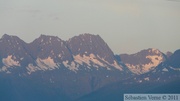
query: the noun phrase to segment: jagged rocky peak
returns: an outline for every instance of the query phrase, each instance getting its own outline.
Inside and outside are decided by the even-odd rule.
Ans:
[[[71,49],[73,54],[77,54],[82,53],[80,54],[85,54],[89,53],[90,55],[89,51],[90,53],[93,49],[94,47],[95,49],[95,43],[98,44],[97,41],[97,35],[85,34],[81,34],[81,35],[70,38],[67,42],[68,43],[68,47]]]
[[[162,55],[162,53],[159,49],[153,48],[149,48],[148,50],[150,51],[151,49],[151,52],[158,55],[158,54],[161,55]]]
[[[2,68],[2,70],[7,70],[12,69],[10,68],[14,66],[19,67],[25,67],[27,70],[29,74],[33,72],[39,71],[52,70],[62,67],[66,67],[70,70],[75,71],[79,70],[79,68],[86,68],[83,70],[90,69],[96,69],[98,70],[100,68],[110,70],[117,70],[115,69],[122,70],[123,66],[119,64],[113,53],[106,43],[104,41],[99,35],[84,34],[80,34],[82,35],[76,36],[67,41],[64,41],[59,38],[55,36],[42,35],[38,38],[36,39],[32,42],[27,44],[17,37],[14,36],[4,35],[2,40],[0,43],[3,48],[1,46],[0,51],[0,57],[3,57],[3,55],[7,55],[1,60],[3,61],[0,65],[1,67],[5,66],[9,68]],[[15,41],[17,41],[17,45],[15,44],[16,42]],[[12,44],[13,46],[10,45]]]
[[[152,70],[158,65],[166,59],[164,54],[160,51],[158,49],[152,48],[148,48],[150,49],[143,50],[137,53],[128,55],[129,54],[122,54],[120,55],[121,59],[132,72],[136,74],[142,74],[150,71],[151,70]]]
[[[180,71],[180,61],[179,63],[180,57],[180,49],[179,49],[177,50],[169,57],[165,63],[172,67],[177,68],[179,68]]]
[[[67,43],[58,37],[56,36],[41,35],[40,37],[36,39],[31,43],[30,44],[31,52],[30,52],[34,58],[38,58],[45,59],[50,57],[56,60],[57,61],[66,60],[71,58],[71,55],[69,50],[66,44]]]
[[[67,61],[65,60],[71,61],[73,60],[71,54],[68,49],[65,42],[59,38],[55,36],[52,36],[42,35],[38,38],[36,39],[32,42],[28,44],[22,42],[22,44],[18,41],[18,47],[14,41],[19,40],[21,40],[19,38],[14,36],[4,35],[2,39],[7,41],[3,42],[1,46],[5,45],[6,47],[0,48],[0,53],[4,54],[3,55],[7,55],[3,58],[2,59],[2,63],[0,63],[1,68],[0,71],[11,72],[12,67],[25,67],[21,69],[27,69],[24,71],[27,71],[30,75],[30,73],[42,70],[44,71],[47,70],[52,70],[58,68],[62,63],[62,61]],[[4,44],[10,42],[12,42],[8,44]],[[19,49],[24,49],[22,50]],[[2,58],[2,54],[1,55]]]
[[[73,55],[79,55],[84,56],[82,55],[90,56],[88,55],[92,54],[109,62],[113,63],[114,58],[113,53],[111,49],[109,47],[99,35],[95,35],[89,34],[85,33],[87,34],[82,34],[78,36],[76,36],[72,38],[67,41],[68,45],[68,46],[72,52]]]
[[[13,36],[5,34],[4,34],[0,40],[0,47],[1,45],[0,51],[1,57],[7,57],[7,55],[21,55],[21,56],[25,55],[26,48],[25,50],[26,46],[26,43],[18,37],[17,36]]]
[[[94,67],[106,67],[108,69],[112,68],[110,67],[115,67],[117,69],[122,70],[121,66],[118,62],[114,56],[114,54],[107,44],[104,41],[99,35],[94,35],[86,33],[87,34],[82,34],[78,36],[76,36],[72,38],[67,41],[68,48],[69,48],[73,56],[75,62],[81,65],[84,64],[85,64],[87,68],[87,66]]]
[[[9,34],[4,34],[1,39],[7,39],[15,37],[16,37],[18,36],[8,35]]]
[[[27,43],[26,43],[18,37],[17,36],[13,36],[5,34],[4,34],[0,40],[0,55],[1,59],[0,66],[1,67],[0,71],[10,72],[13,69],[10,67],[16,67],[25,66],[29,65],[27,63],[34,61],[33,60],[29,54],[28,55],[27,48]]]
[[[166,53],[167,58],[169,58],[173,53],[169,51],[167,52]]]
[[[8,45],[15,44],[19,45],[20,43],[18,42],[22,42],[26,43],[18,37],[16,36],[4,34],[0,40],[0,42],[4,44],[5,45],[6,45],[10,44]]]
[[[171,56],[161,63],[153,70],[145,74],[146,75],[138,76],[142,79],[140,81],[146,80],[147,81],[151,81],[166,82],[166,80],[169,80],[167,79],[174,81],[172,80],[176,79],[180,77],[179,73],[180,75],[180,50],[176,50]],[[136,80],[138,80],[137,78]]]
[[[42,44],[42,43],[47,45],[50,44],[57,42],[63,42],[63,40],[62,40],[58,37],[57,36],[53,36],[45,35],[41,34],[39,38],[36,39],[32,42],[37,42]]]

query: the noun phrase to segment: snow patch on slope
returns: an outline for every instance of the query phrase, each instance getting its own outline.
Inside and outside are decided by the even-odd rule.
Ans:
[[[166,68],[165,67],[162,71],[166,72],[170,71]]]
[[[72,57],[74,57],[74,61],[79,64],[82,65],[84,64],[82,63],[88,64],[86,65],[91,66],[93,65],[89,64],[91,63],[95,64],[93,66],[94,67],[98,68],[100,66],[101,67],[105,67],[109,70],[112,70],[107,66],[110,66],[115,67],[115,68],[120,70],[121,71],[122,71],[122,67],[114,60],[114,62],[115,63],[111,64],[103,58],[98,57],[100,56],[95,56],[95,55],[91,53],[89,56],[84,55],[82,56],[79,54],[75,56]]]
[[[78,70],[78,65],[76,66],[77,65],[73,62],[70,63],[72,64],[67,64],[70,62],[67,60],[65,61],[63,61],[64,66],[68,68],[69,70],[76,71]]]
[[[114,68],[121,70],[119,71],[123,71],[122,67],[119,65],[118,64],[114,59],[114,64],[112,64],[110,65],[116,67]]]
[[[17,61],[13,60],[13,56],[11,55],[10,54],[7,58],[3,58],[2,60],[3,64],[7,67],[18,66],[20,66],[19,61]],[[14,58],[16,58],[15,56]]]
[[[27,64],[29,65],[25,68],[29,71],[26,73],[31,74],[33,72],[35,72],[39,70],[40,70],[40,68],[36,66],[35,66],[32,64]]]
[[[150,80],[149,77],[144,78],[145,81],[149,81]]]
[[[75,56],[72,57],[74,57],[74,61],[82,65],[84,64],[82,63],[86,63],[89,67],[90,65],[89,57],[88,57],[85,55],[84,54],[81,58],[80,54],[79,54]]]
[[[94,54],[90,54],[89,58],[90,56],[90,61],[91,61],[96,64],[103,67],[104,66],[106,66],[98,60]]]
[[[161,56],[149,56],[151,55],[145,57],[149,59],[152,61],[152,66],[156,66],[163,61],[163,57]]]
[[[89,56],[84,55],[82,56],[79,54],[75,56],[72,57],[74,57],[74,61],[82,65],[84,64],[82,63],[88,64],[86,65],[91,66],[90,62],[91,64],[91,62],[97,65],[98,65],[97,68],[98,66],[104,67],[105,67],[105,64],[104,64],[98,60],[98,59],[94,54],[90,54]]]
[[[2,62],[4,65],[0,70],[0,72],[3,71],[9,73],[11,73],[7,70],[10,68],[16,67],[16,66],[20,67],[20,65],[19,61],[15,61],[13,58],[17,59],[15,58],[17,57],[10,55],[8,56],[6,57],[8,58],[4,58],[3,57]]]
[[[115,63],[111,64],[104,59],[102,59],[105,63],[116,68],[117,70],[118,68],[121,72],[123,70],[121,66],[114,60],[114,62]],[[109,68],[108,68],[109,70],[111,69]]]
[[[151,62],[147,64],[137,64],[139,65],[126,64],[126,65],[133,73],[138,74],[143,74],[149,72],[151,70],[152,70],[157,66],[163,61],[163,57],[162,56],[152,55],[154,56],[149,55],[147,56],[146,57],[146,58],[151,60]],[[152,50],[152,51],[156,51],[157,50]],[[159,51],[155,52],[157,53]]]
[[[58,63],[57,65],[51,57],[49,57],[45,59],[41,59],[39,58],[35,61],[37,62],[37,66],[41,68],[43,70],[52,70],[58,68]]]
[[[47,57],[49,58],[43,59],[37,58],[36,61],[37,66],[35,66],[32,64],[27,64],[29,65],[25,68],[28,70],[28,74],[32,74],[31,73],[39,70],[43,70],[43,71],[47,70],[51,70],[58,69],[59,65],[60,64],[55,63],[53,59],[51,57]]]
[[[171,67],[169,68],[177,71],[180,71],[180,68],[176,68]]]

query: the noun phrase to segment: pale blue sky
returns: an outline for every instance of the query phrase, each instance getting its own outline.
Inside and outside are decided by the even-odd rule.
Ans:
[[[12,35],[17,35],[26,42],[30,42],[42,34],[58,36],[62,39],[65,40],[74,36],[84,33],[99,34],[107,43],[115,53],[134,53],[140,50],[153,47],[153,48],[157,48],[164,52],[169,51],[173,52],[177,49],[180,49],[180,4],[179,0],[0,0],[0,37],[5,33]]]

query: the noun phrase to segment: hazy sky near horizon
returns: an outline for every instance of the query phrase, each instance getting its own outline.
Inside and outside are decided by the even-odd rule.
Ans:
[[[62,39],[66,40],[76,35],[76,36],[80,34],[85,33],[97,34],[101,36],[110,47],[114,53],[118,54],[123,53],[134,53],[140,50],[150,48],[157,48],[163,52],[170,51],[174,52],[176,49],[180,49],[180,0],[0,0],[0,36],[6,33],[10,35],[15,35],[21,38],[26,42],[30,42],[39,37],[41,34],[57,36]]]

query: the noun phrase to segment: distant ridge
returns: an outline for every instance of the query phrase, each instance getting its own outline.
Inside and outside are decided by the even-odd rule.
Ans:
[[[85,33],[87,34],[81,34],[73,37],[68,40],[63,40],[56,36],[41,35],[33,41],[29,43],[25,42],[18,37],[5,34],[0,40],[0,101],[51,101],[98,101],[103,99],[104,101],[115,100],[122,100],[123,93],[149,93],[166,91],[164,93],[180,93],[178,88],[180,77],[180,50],[175,51],[174,53],[164,54],[160,50],[152,48],[141,50],[140,52],[133,54],[122,54],[118,55],[113,53],[106,42],[98,35],[94,35]]]

